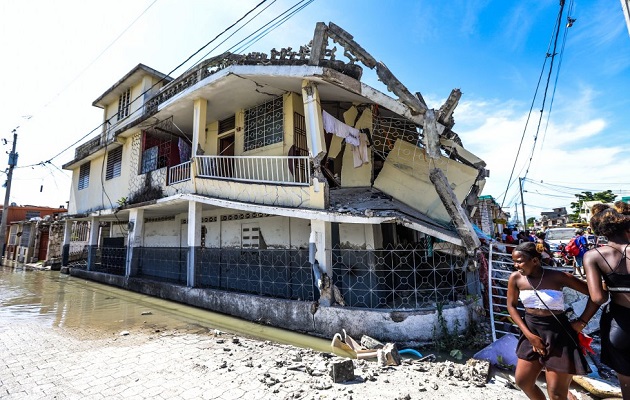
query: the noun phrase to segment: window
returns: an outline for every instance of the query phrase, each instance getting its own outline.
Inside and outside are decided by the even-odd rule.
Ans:
[[[123,119],[129,115],[130,95],[130,89],[129,87],[126,91],[121,94],[119,98],[118,107],[117,120],[119,121]]]
[[[235,129],[235,117],[234,115],[230,117],[223,120],[219,121],[219,125],[218,132],[219,135],[230,131]]]
[[[29,219],[33,218],[41,217],[41,212],[39,211],[26,211],[26,214],[25,219],[27,220],[31,220]]]
[[[80,166],[78,185],[78,190],[86,189],[89,185],[90,164],[89,162]]]
[[[279,97],[275,99],[246,110],[244,117],[244,150],[246,151],[270,145],[275,143],[282,142],[283,138],[283,98]]]
[[[121,175],[122,146],[108,152],[107,159],[106,176],[106,180],[112,179]]]
[[[260,246],[260,229],[258,223],[247,223],[242,225],[242,249],[258,249]]]
[[[180,158],[178,146],[178,138],[172,135],[165,133],[156,133],[144,131],[142,141],[142,157],[140,175],[164,167],[170,167],[180,163]]]

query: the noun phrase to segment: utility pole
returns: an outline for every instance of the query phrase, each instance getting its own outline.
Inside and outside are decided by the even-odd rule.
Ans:
[[[18,154],[14,151],[16,150],[17,136],[17,128],[12,131],[13,135],[12,150],[9,154],[9,158],[7,178],[5,196],[0,227],[0,246],[2,246],[0,255],[4,257],[5,246],[6,242],[6,232],[8,213],[8,208],[9,204],[13,170],[17,164]]]
[[[524,230],[527,230],[527,225],[525,211],[525,205],[523,197],[523,186],[524,178],[519,178],[520,193],[522,210],[523,222]]]

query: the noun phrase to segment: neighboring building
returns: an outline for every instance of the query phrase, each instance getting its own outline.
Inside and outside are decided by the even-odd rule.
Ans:
[[[486,234],[494,238],[503,231],[503,229],[507,227],[507,222],[510,218],[510,214],[503,211],[501,207],[490,194],[479,197],[478,203],[471,213],[471,217],[474,223]]]
[[[29,221],[32,219],[44,218],[50,216],[55,219],[68,211],[63,207],[55,208],[29,205],[19,206],[14,203],[7,207],[7,223],[5,236],[6,240],[2,248],[6,251],[9,245],[15,246],[15,243],[11,242],[10,228],[12,223],[23,221]],[[0,205],[0,218],[1,218],[4,206]]]
[[[598,204],[603,202],[600,201],[586,201],[582,202],[581,207],[579,211],[579,218],[587,223],[590,223],[590,220],[592,216],[592,209],[593,205]],[[606,203],[610,206],[614,205],[612,204],[614,203]]]
[[[47,216],[43,218],[34,218],[27,220],[11,223],[9,230],[9,241],[2,264],[6,266],[15,266],[26,263],[32,263],[41,262],[44,266],[51,265],[55,270],[54,266],[60,266],[60,246],[56,245],[60,243],[59,239],[63,239],[63,226],[58,222],[58,217]],[[58,229],[60,226],[62,230]]]
[[[412,95],[389,70],[352,40],[352,36],[335,25],[318,23],[311,46],[245,55],[226,54],[206,60],[174,80],[140,64],[93,102],[104,110],[103,130],[97,137],[76,149],[74,159],[63,166],[73,174],[62,261],[71,274],[277,326],[329,337],[345,328],[351,335],[367,334],[385,340],[432,340],[437,304],[443,304],[448,326],[467,326],[470,313],[464,301],[479,292],[479,277],[471,258],[481,245],[464,210],[472,208],[487,175],[484,162],[463,148],[459,137],[452,131],[454,110],[462,93],[455,89],[439,111],[429,110],[420,95]],[[73,223],[89,222],[86,261],[70,263]],[[373,69],[399,99],[392,98],[361,82],[362,68],[356,60]],[[340,44],[350,61],[336,60],[336,48],[328,49],[328,37]]]
[[[542,228],[561,227],[565,227],[569,220],[569,216],[565,207],[559,207],[557,208],[553,208],[553,211],[549,212],[541,212],[541,220],[540,224]]]

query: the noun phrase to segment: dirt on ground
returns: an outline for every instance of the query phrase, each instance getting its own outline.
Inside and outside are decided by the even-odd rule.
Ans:
[[[115,342],[126,345],[133,343],[141,347],[145,343],[159,341],[168,346],[169,342],[183,339],[200,348],[199,357],[191,361],[191,368],[205,376],[210,381],[219,374],[229,374],[234,387],[251,387],[251,382],[256,381],[258,389],[246,391],[237,398],[248,399],[268,398],[285,399],[429,399],[436,398],[458,400],[466,399],[481,400],[528,399],[515,385],[512,372],[498,369],[487,362],[472,359],[464,360],[438,360],[430,354],[421,359],[402,357],[400,365],[383,365],[376,359],[350,359],[328,353],[234,335],[226,332],[193,327],[187,329],[169,330],[148,327],[133,331],[125,331],[107,340],[115,346]],[[350,360],[352,371],[346,380],[335,382],[336,371],[340,366],[347,367]],[[572,389],[573,398],[584,400],[596,398],[575,385]],[[98,339],[98,332],[74,332],[86,340]],[[543,376],[538,385],[546,392]],[[227,390],[220,398],[232,398]]]

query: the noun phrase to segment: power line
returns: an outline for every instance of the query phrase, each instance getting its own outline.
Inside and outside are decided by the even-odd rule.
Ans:
[[[273,24],[273,25],[245,44],[236,50],[234,51],[240,54],[271,32],[283,24],[289,19],[309,5],[315,0],[302,0],[300,1],[270,22],[272,22],[276,19],[281,17],[283,18]],[[282,17],[285,13],[290,13],[286,15],[287,16]],[[299,7],[292,11],[291,11],[294,7]],[[300,4],[306,1],[306,3],[301,5]],[[259,29],[260,31],[264,26]]]
[[[207,43],[196,51],[184,61],[177,66],[168,73],[167,76],[171,75],[175,71],[208,46],[225,33],[244,19],[268,0],[263,0],[247,12],[240,18],[220,33]],[[23,166],[18,168],[23,168],[35,166],[45,163],[49,163],[54,159],[82,141],[104,125],[108,121],[104,121],[78,140],[74,142],[52,157],[47,160],[32,164]],[[162,82],[165,78],[162,78],[131,101],[130,104],[138,99]],[[130,114],[132,115],[137,112],[143,109],[139,109]],[[119,114],[117,112],[111,118],[115,117]]]
[[[62,93],[66,90],[77,80],[98,60],[104,55],[106,51],[110,49],[135,23],[159,0],[155,0],[146,8],[108,45],[104,50],[99,53],[95,59],[94,59],[81,71],[58,93],[47,103],[43,107],[47,107],[53,101]]]
[[[548,57],[551,57],[551,64],[553,64],[553,59],[555,55],[555,44],[554,45],[554,53],[549,53],[549,51],[551,44],[556,43],[560,25],[561,18],[564,7],[564,1],[560,1],[560,9],[554,27],[554,31],[552,35],[552,39],[555,35],[555,41],[551,39],[548,46],[548,50],[545,57],[534,95],[523,132],[519,144],[516,155],[506,187],[501,207],[503,207],[508,190],[515,181],[512,180],[516,166],[521,150],[527,128],[532,112],[545,69]],[[541,110],[541,114],[544,108],[544,101]]]
[[[543,93],[543,96],[540,114],[533,142],[531,153],[524,176],[525,178],[529,171],[535,150],[537,139],[539,134],[544,112],[547,95],[551,81],[552,73],[555,59],[557,54],[556,51],[560,30],[562,11],[564,5],[564,1],[561,1],[561,9],[558,17],[557,28],[555,35],[553,50],[551,56],[551,61],[549,71],[547,77],[545,89]],[[556,78],[554,84],[553,94],[555,95],[555,89],[557,85],[558,77],[560,71],[560,67],[567,35],[569,25],[568,23],[564,31],[563,40],[559,57],[558,69],[556,72]],[[551,112],[551,105],[547,114],[548,121],[551,113]]]
[[[107,46],[102,50],[98,56],[94,59],[58,92],[37,111],[35,113],[28,115],[28,119],[30,119],[34,116],[36,117],[42,109],[46,108],[51,104],[75,82],[98,60],[134,25],[158,0],[154,0],[151,4],[140,13],[118,36]]]

